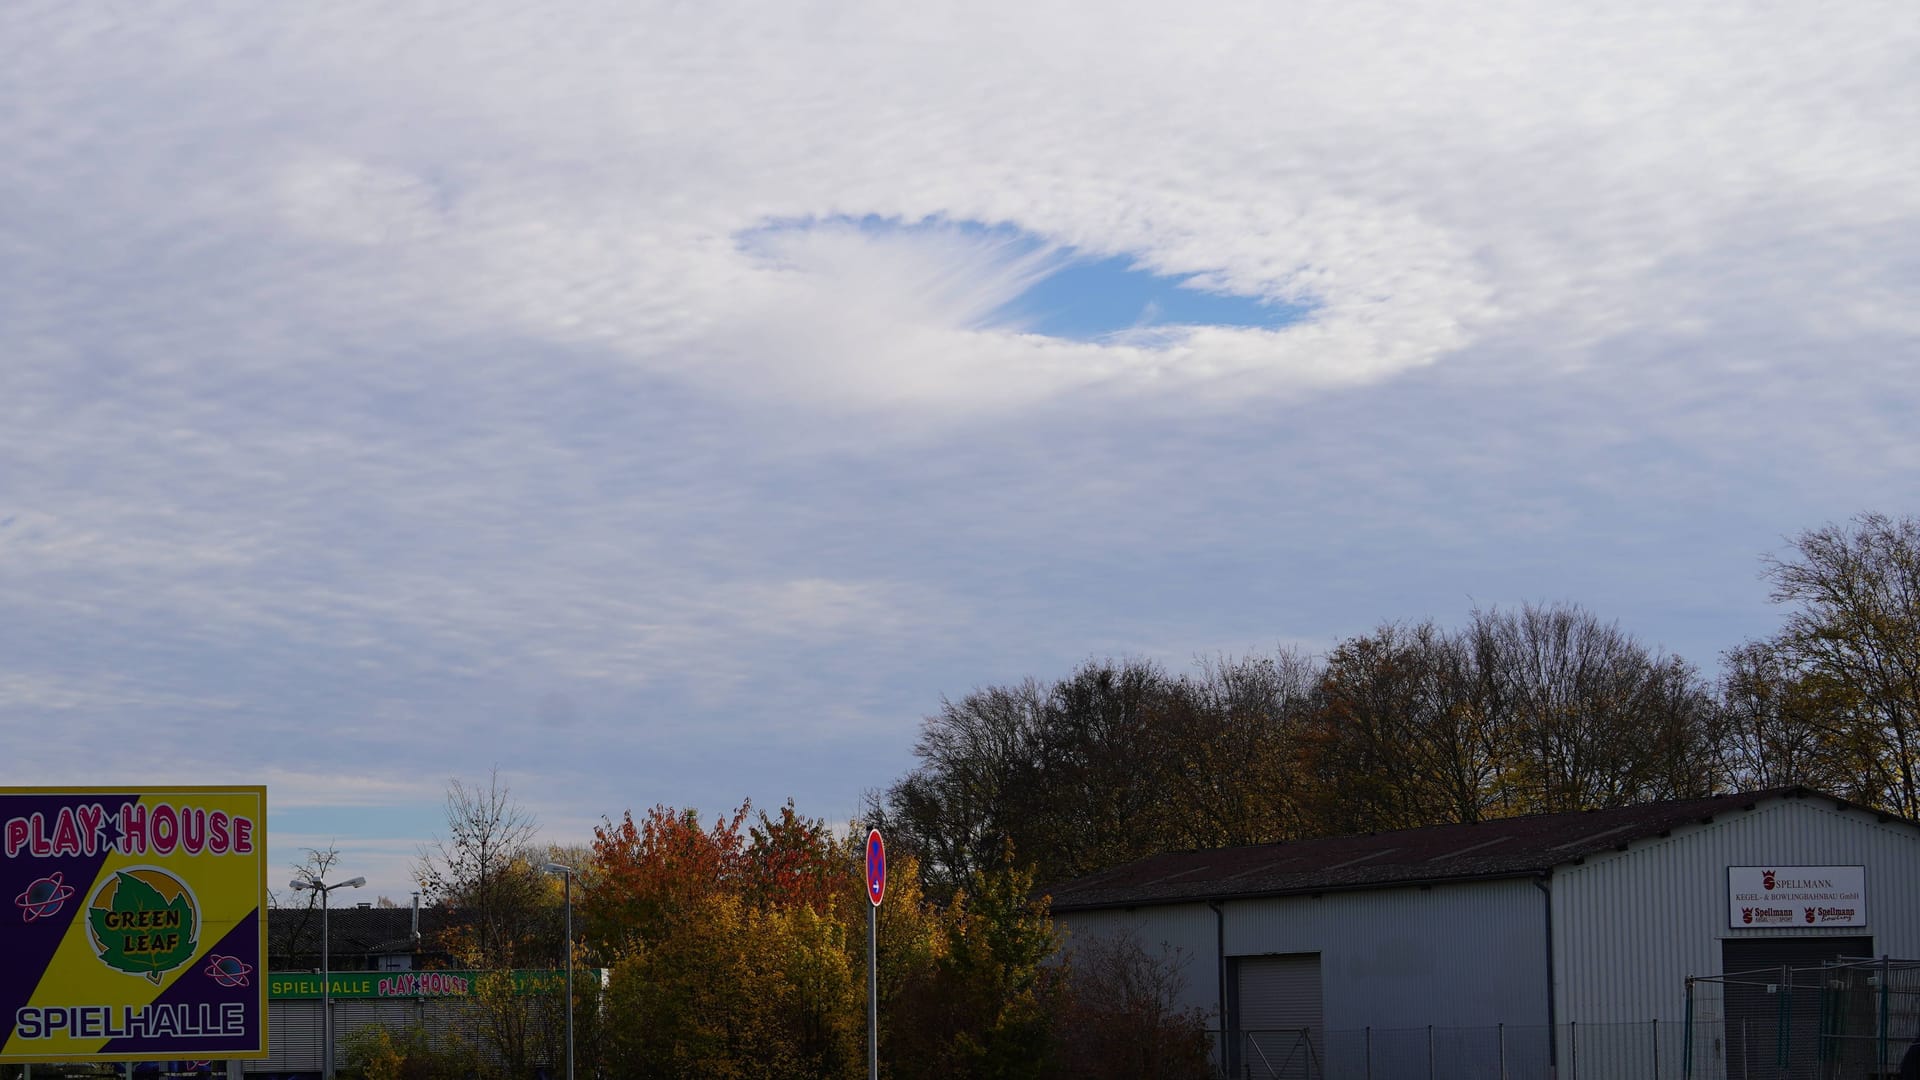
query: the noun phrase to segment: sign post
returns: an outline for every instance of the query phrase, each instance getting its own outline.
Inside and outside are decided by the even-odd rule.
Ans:
[[[878,829],[871,829],[867,838],[865,864],[867,892],[869,901],[869,962],[868,966],[869,1014],[869,1080],[879,1080],[877,1007],[878,1001],[877,974],[877,911],[884,898],[886,883],[886,858],[884,841]]]

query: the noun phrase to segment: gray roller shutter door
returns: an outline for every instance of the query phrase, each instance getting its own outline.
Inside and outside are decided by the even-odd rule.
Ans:
[[[1323,1074],[1323,1010],[1320,957],[1318,953],[1236,958],[1237,1015],[1235,1029],[1241,1040],[1240,1068],[1244,1076],[1277,1077],[1283,1080],[1318,1080]]]
[[[269,1002],[269,1022],[268,1027],[269,1057],[263,1060],[249,1059],[244,1062],[243,1069],[248,1072],[319,1072],[321,1067],[321,1004],[320,1000],[290,999],[274,999]]]
[[[322,1059],[321,1001],[315,999],[272,999],[269,1004],[269,1056],[265,1059],[244,1061],[242,1068],[248,1073],[320,1072]],[[371,1024],[383,1024],[404,1029],[420,1017],[420,1005],[412,1000],[385,1000],[335,999],[333,1003],[336,1067],[344,1067],[348,1038],[352,1032]]]
[[[334,1034],[336,1069],[346,1069],[349,1049],[357,1032],[376,1025],[388,1027],[402,1033],[416,1019],[417,1005],[413,1000],[348,999],[334,1001]]]

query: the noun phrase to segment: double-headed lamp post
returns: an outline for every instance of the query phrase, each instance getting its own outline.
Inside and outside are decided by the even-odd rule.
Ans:
[[[545,864],[541,869],[547,873],[562,876],[564,880],[566,953],[565,961],[566,979],[565,1034],[566,1080],[574,1080],[574,1005],[573,982],[573,947],[571,929],[571,884],[574,871],[572,867],[557,862]]]
[[[301,879],[292,881],[289,886],[296,891],[311,891],[320,894],[323,915],[322,924],[322,960],[323,1064],[322,1072],[323,1080],[334,1080],[334,1060],[330,995],[330,951],[328,939],[328,898],[331,891],[340,888],[356,888],[365,886],[365,877],[355,877],[350,879],[330,884],[317,879]]]

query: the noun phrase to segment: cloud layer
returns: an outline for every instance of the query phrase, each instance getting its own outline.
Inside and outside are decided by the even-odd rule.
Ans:
[[[1920,15],[1907,3],[1679,10],[1670,5],[1126,4],[698,6],[581,2],[552,5],[14,4],[0,34],[0,378],[0,721],[35,736],[11,755],[0,782],[287,777],[304,802],[336,789],[432,818],[437,778],[500,766],[556,828],[577,838],[597,815],[661,800],[715,807],[747,794],[838,815],[905,766],[915,720],[947,695],[1111,652],[1163,656],[1328,640],[1389,617],[1456,617],[1473,603],[1574,598],[1699,661],[1770,625],[1753,557],[1795,531],[1916,490],[1920,292]],[[991,319],[1037,270],[1036,256],[963,231],[897,236],[828,228],[743,244],[774,222],[866,219],[984,223],[1309,312],[1275,331],[1220,327],[1075,343]]]

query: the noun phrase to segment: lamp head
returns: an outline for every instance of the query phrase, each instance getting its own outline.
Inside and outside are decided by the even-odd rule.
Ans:
[[[313,883],[303,880],[295,880],[290,883],[289,887],[294,890],[299,891],[305,891],[314,888]]]
[[[564,864],[553,862],[543,864],[540,869],[545,873],[557,875],[570,876],[573,872],[573,868]]]
[[[338,888],[342,887],[357,888],[366,885],[366,878],[358,876],[340,883],[332,887]]]

